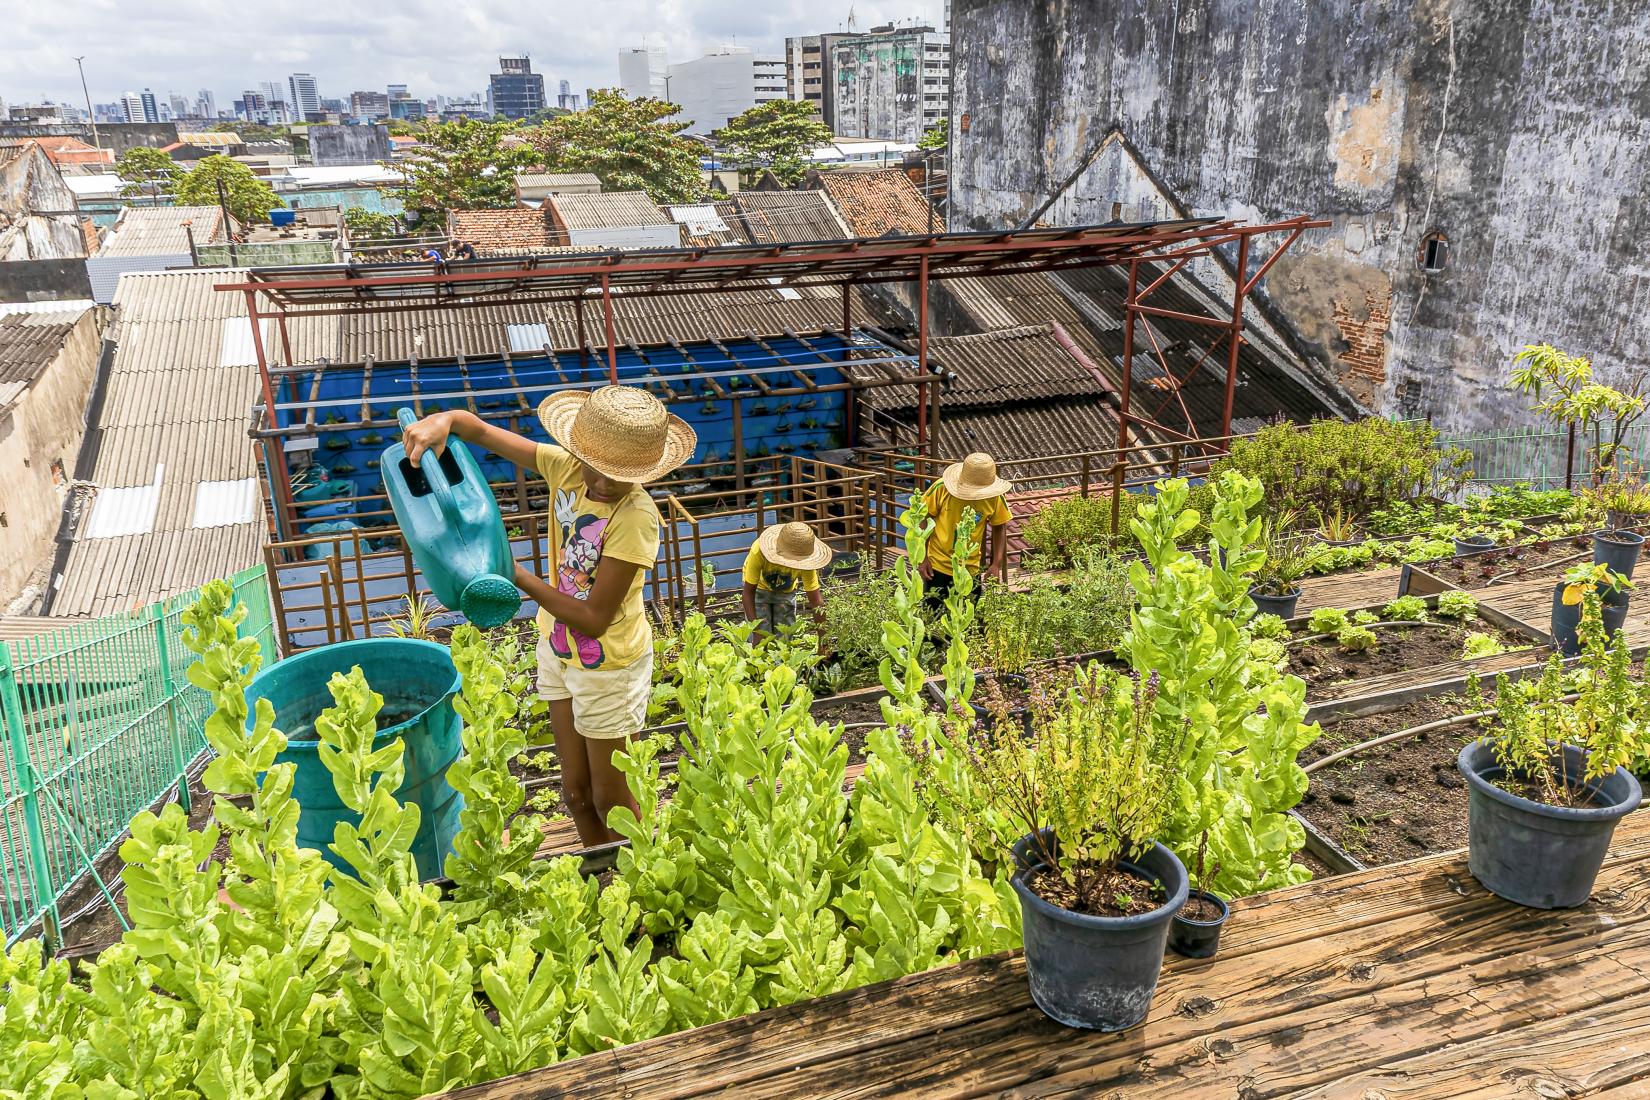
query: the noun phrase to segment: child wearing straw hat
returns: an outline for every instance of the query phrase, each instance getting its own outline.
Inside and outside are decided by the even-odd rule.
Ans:
[[[926,558],[918,567],[926,583],[926,601],[936,608],[941,607],[952,586],[954,574],[953,553],[957,531],[964,509],[971,508],[980,516],[984,529],[967,562],[969,569],[978,574],[984,547],[990,546],[990,571],[1000,572],[1006,559],[1007,526],[1013,517],[1004,497],[1013,484],[998,476],[995,460],[988,454],[976,452],[946,468],[941,478],[926,490],[922,498],[935,525],[926,547]]]
[[[612,758],[643,726],[652,685],[652,630],[643,605],[644,573],[654,564],[660,541],[660,515],[644,486],[686,462],[697,444],[693,430],[646,390],[611,385],[591,392],[559,392],[539,405],[539,418],[556,445],[540,443],[490,424],[463,410],[436,413],[415,423],[403,433],[409,459],[416,466],[425,452],[441,454],[451,434],[540,474],[550,487],[549,558],[556,570],[550,582],[517,564],[516,584],[539,604],[538,695],[548,702],[564,797],[583,843],[593,845],[620,839],[606,824],[609,811],[622,805],[637,809]]]
[[[805,594],[818,626],[823,649],[824,618],[818,571],[830,563],[832,552],[805,522],[791,522],[767,527],[752,545],[743,567],[743,609],[746,620],[755,622],[762,633],[775,634],[794,625],[799,591]]]

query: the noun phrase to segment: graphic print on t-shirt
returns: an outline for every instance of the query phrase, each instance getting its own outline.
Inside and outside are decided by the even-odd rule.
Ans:
[[[558,567],[558,591],[580,600],[588,600],[601,557],[602,544],[610,518],[576,512],[577,494],[571,490],[556,490],[554,513],[559,526],[561,557]],[[550,636],[550,647],[560,658],[571,660],[575,656],[568,637],[577,648],[577,659],[583,667],[592,669],[601,665],[604,655],[600,640],[580,634],[557,619]]]
[[[796,572],[788,570],[770,568],[762,572],[763,586],[776,593],[783,594],[791,593],[796,587],[800,578]]]

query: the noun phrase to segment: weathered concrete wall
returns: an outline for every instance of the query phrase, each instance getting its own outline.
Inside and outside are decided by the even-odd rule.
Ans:
[[[835,132],[840,136],[916,142],[925,127],[923,120],[923,39],[920,33],[877,37],[856,37],[832,45],[831,71]]]
[[[312,126],[308,130],[312,160],[316,166],[346,166],[375,164],[390,159],[387,128],[382,125],[363,126]]]
[[[131,148],[139,146],[162,148],[178,141],[178,126],[174,123],[98,123],[97,136],[102,148],[112,150],[117,157]],[[87,123],[9,123],[0,123],[0,138],[21,138],[41,136],[73,136],[90,144],[93,140],[92,127]]]
[[[1524,402],[1503,385],[1511,353],[1525,342],[1548,341],[1591,357],[1607,378],[1639,367],[1650,344],[1650,268],[1640,242],[1650,196],[1650,24],[1639,5],[1549,0],[1185,0],[1169,6],[1144,0],[957,0],[952,6],[954,63],[952,228],[1013,225],[1036,208],[1119,128],[1173,194],[1193,212],[1261,219],[1308,213],[1334,222],[1296,245],[1269,275],[1265,289],[1305,350],[1329,366],[1353,395],[1389,414],[1432,416],[1449,427],[1474,428],[1528,418]],[[1108,220],[1118,200],[1105,171],[1085,171],[1045,218],[1071,223]],[[1450,241],[1447,267],[1428,274],[1416,262],[1424,236],[1432,229]]]
[[[68,334],[61,350],[12,407],[0,414],[0,469],[5,471],[5,490],[0,500],[0,608],[17,596],[37,567],[49,559],[61,514],[62,502],[83,436],[86,404],[96,370],[100,348],[98,310],[86,310]]]
[[[0,262],[0,303],[12,303],[90,299],[92,295],[85,258],[58,260],[32,260]]]

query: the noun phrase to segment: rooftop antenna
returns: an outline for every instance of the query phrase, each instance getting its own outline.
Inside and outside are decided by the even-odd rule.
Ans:
[[[855,30],[856,17],[854,8],[850,6],[845,28],[848,33],[853,33]]]

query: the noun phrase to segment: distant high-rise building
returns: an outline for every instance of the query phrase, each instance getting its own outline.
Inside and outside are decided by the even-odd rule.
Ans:
[[[564,79],[559,81],[556,107],[565,110],[576,111],[581,109],[581,96],[573,92],[570,81]]]
[[[689,122],[688,133],[707,135],[758,103],[785,98],[785,61],[779,58],[757,57],[746,47],[721,46],[692,61],[670,65],[668,72],[668,99],[681,107],[677,120]]]
[[[409,93],[407,84],[389,84],[386,88],[387,99],[407,98]]]
[[[139,100],[141,107],[142,117],[136,120],[151,123],[160,122],[160,113],[157,99],[152,90],[145,88],[139,96]]]
[[[146,121],[143,97],[135,92],[126,92],[122,97],[121,103],[124,121],[128,123],[141,123]]]
[[[618,55],[619,65],[620,86],[625,95],[633,99],[646,98],[666,99],[669,67],[666,50],[658,45],[621,50]]]
[[[425,105],[422,101],[408,96],[389,99],[389,115],[390,119],[409,120],[422,119],[425,115]]]
[[[540,113],[546,106],[543,75],[532,73],[530,59],[525,56],[513,57],[500,57],[500,71],[489,76],[488,103],[491,114],[514,119],[524,119]]]
[[[192,107],[187,97],[179,93],[171,92],[168,96],[168,104],[172,118],[175,119],[190,116],[192,112]]]
[[[356,118],[377,120],[389,115],[389,98],[386,94],[373,91],[357,91],[350,94],[349,113]]]
[[[313,75],[306,73],[294,73],[288,77],[289,103],[298,118],[307,120],[314,116],[321,117],[322,109],[316,80]]]
[[[823,51],[824,120],[837,136],[915,142],[924,131],[947,118],[949,107],[950,77],[950,35],[927,26],[898,27],[885,24],[860,35],[820,36],[832,40]]]
[[[195,111],[201,117],[214,120],[217,116],[214,94],[208,89],[199,89],[195,99]]]
[[[242,97],[237,106],[237,114],[249,123],[265,125],[270,124],[269,100],[266,94],[256,90],[247,90],[242,92]]]
[[[823,34],[786,38],[786,65],[787,97],[793,100],[804,100],[813,105],[815,112],[826,125],[834,129],[834,80],[830,66],[834,44],[838,41],[851,36],[844,34]]]

